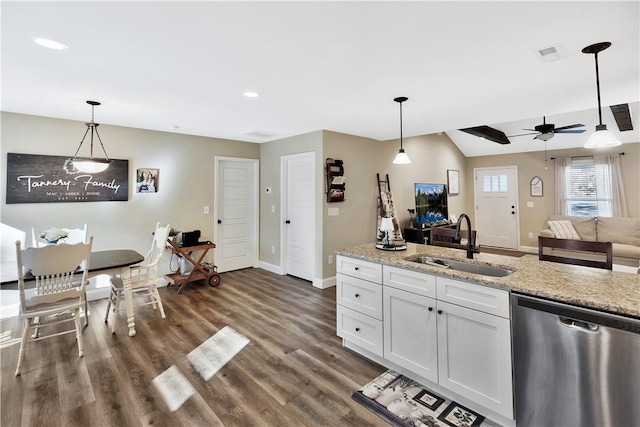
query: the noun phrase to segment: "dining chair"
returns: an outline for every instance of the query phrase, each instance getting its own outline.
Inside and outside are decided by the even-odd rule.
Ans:
[[[87,243],[88,231],[88,227],[85,223],[83,228],[61,228],[61,230],[66,231],[68,235],[65,239],[61,239],[61,243],[73,244],[82,242],[83,243]],[[45,239],[40,237],[40,233],[36,233],[35,228],[32,227],[31,230],[33,247],[40,247],[50,245]]]
[[[429,243],[432,245],[460,249],[466,249],[466,240],[460,239],[455,239],[456,233],[455,228],[431,226],[431,234]],[[472,243],[471,247],[475,247],[476,243],[476,230],[472,230],[471,237]],[[467,236],[467,231],[465,230],[459,234],[462,236]]]
[[[544,261],[549,261],[612,270],[612,243],[582,240],[566,239],[562,239],[538,236],[539,256],[539,260]]]
[[[19,317],[23,322],[22,336],[15,376],[20,375],[26,348],[28,343],[65,334],[76,333],[79,357],[83,357],[82,327],[80,320],[81,309],[85,307],[85,290],[93,237],[90,237],[88,243],[66,244],[22,248],[22,243],[17,240],[16,245],[20,307]],[[49,335],[41,335],[38,331],[57,324],[71,321],[75,322],[75,328],[62,331],[58,328],[54,328]],[[27,295],[25,282],[33,283],[34,290]],[[37,332],[30,336],[32,330]]]
[[[132,303],[134,307],[138,307],[148,305],[152,305],[154,310],[159,309],[162,319],[166,317],[160,296],[157,287],[160,278],[159,269],[167,242],[170,229],[170,225],[161,227],[159,221],[154,232],[151,247],[143,262],[129,267],[130,275],[131,296],[137,298],[137,304]],[[107,304],[107,308],[105,316],[105,323],[108,323],[109,312],[113,304],[113,314],[112,333],[115,333],[119,311],[123,310],[120,306],[124,296],[126,299],[125,288],[125,283],[121,275],[111,277],[111,290]]]

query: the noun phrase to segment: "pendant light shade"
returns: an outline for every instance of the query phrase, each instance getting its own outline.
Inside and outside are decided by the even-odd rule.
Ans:
[[[393,100],[400,104],[400,148],[398,153],[393,161],[394,164],[410,164],[411,162],[408,156],[405,152],[403,148],[402,115],[402,103],[409,99],[406,97],[398,97]]]
[[[611,42],[601,42],[586,47],[582,49],[582,53],[589,54],[594,54],[595,59],[596,79],[598,106],[599,122],[594,133],[589,138],[584,147],[587,148],[603,148],[621,145],[621,142],[608,130],[606,125],[602,123],[601,99],[600,94],[599,69],[598,64],[598,53],[606,49],[611,46]]]
[[[97,128],[99,124],[94,122],[94,112],[95,106],[100,105],[100,102],[94,101],[85,101],[92,106],[92,114],[90,122],[86,123],[87,129],[74,155],[70,160],[76,170],[87,173],[97,173],[102,172],[108,168],[111,161],[108,157],[105,149],[98,132]],[[90,157],[77,157],[80,150],[89,132],[90,132]],[[93,157],[94,133],[99,141],[104,154],[104,159]]]

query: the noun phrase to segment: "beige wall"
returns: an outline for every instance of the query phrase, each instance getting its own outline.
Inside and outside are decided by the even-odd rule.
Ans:
[[[342,247],[373,242],[376,236],[377,207],[378,193],[377,172],[384,181],[388,173],[397,214],[402,228],[409,226],[409,214],[407,209],[415,207],[414,183],[447,183],[446,169],[455,169],[460,171],[461,181],[466,176],[465,157],[446,135],[430,135],[403,139],[403,145],[412,162],[410,165],[396,165],[392,163],[399,148],[399,139],[381,142],[370,139],[324,131],[324,149],[325,157],[343,160],[345,168],[346,201],[336,203],[327,203],[325,194],[323,269],[324,278],[335,275],[335,267],[327,264],[327,257]],[[457,215],[465,211],[465,197],[469,196],[468,190],[463,184],[460,194],[448,196],[450,213]],[[339,215],[329,217],[327,210],[331,207],[339,207]]]
[[[322,234],[322,209],[323,179],[322,130],[266,143],[260,144],[260,244],[259,257],[261,262],[277,267],[281,267],[281,226],[286,218],[282,218],[281,205],[281,157],[287,155],[310,152],[314,152],[316,157],[316,213],[319,226],[314,230],[316,242],[316,263],[317,267],[316,278],[321,278]],[[273,192],[266,194],[266,187],[271,187]],[[271,246],[275,246],[275,253],[271,252]],[[275,212],[271,212],[273,205]]]
[[[544,151],[526,153],[491,156],[472,157],[467,159],[466,187],[471,190],[467,201],[469,210],[473,209],[473,168],[508,166],[517,166],[518,172],[519,208],[520,220],[520,246],[537,247],[537,237],[541,229],[546,228],[546,221],[550,215],[554,214],[555,198],[554,182],[555,184],[554,160],[548,160],[548,168],[545,170]],[[640,217],[640,155],[640,143],[625,144],[603,152],[626,152],[621,158],[621,165],[628,208],[628,216],[635,217]],[[547,151],[547,157],[558,157],[592,155],[594,151],[581,148],[574,149],[552,150]],[[543,180],[543,197],[530,197],[530,181],[535,175]],[[534,208],[527,208],[527,202],[534,202]],[[528,237],[529,231],[533,233],[533,240]],[[547,144],[552,146],[552,141]]]
[[[8,152],[34,154],[72,156],[87,127],[80,122],[1,112],[2,185],[1,222],[29,232],[32,226],[41,231],[53,227],[73,227],[88,223],[90,234],[94,236],[94,250],[132,248],[144,254],[148,249],[156,222],[167,223],[182,231],[201,229],[203,239],[209,239],[215,242],[213,218],[214,194],[214,156],[222,156],[259,159],[259,145],[249,143],[106,125],[100,125],[100,134],[110,158],[129,160],[129,200],[125,202],[6,204],[6,160]],[[137,168],[159,168],[159,192],[151,194],[134,193],[135,172]],[[209,206],[211,214],[203,214],[203,206]],[[88,147],[83,146],[81,154],[88,155]]]

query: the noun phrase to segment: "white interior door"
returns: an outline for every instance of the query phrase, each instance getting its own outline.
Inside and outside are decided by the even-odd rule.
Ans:
[[[513,166],[496,168],[482,168],[474,169],[475,183],[475,197],[476,213],[475,218],[478,240],[481,245],[509,249],[518,249],[519,234],[518,219],[517,167]]]
[[[257,266],[257,237],[258,233],[257,196],[258,159],[248,159],[222,158],[216,157],[216,173],[215,240],[214,259],[219,272],[228,271]]]
[[[315,152],[311,152],[282,157],[283,188],[284,224],[285,243],[283,253],[284,274],[292,275],[306,280],[313,281],[315,269]]]

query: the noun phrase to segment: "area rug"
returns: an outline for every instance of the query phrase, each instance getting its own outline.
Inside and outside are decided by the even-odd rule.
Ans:
[[[429,390],[420,384],[392,370],[388,370],[352,394],[352,398],[373,412],[391,425],[401,427],[499,427],[499,425],[481,415],[462,405],[444,398]]]

